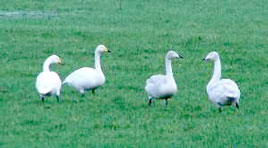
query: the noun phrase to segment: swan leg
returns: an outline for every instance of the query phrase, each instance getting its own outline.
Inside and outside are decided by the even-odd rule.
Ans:
[[[222,112],[222,105],[219,101],[216,105],[218,108],[219,112]]]
[[[168,104],[168,99],[165,99],[165,105],[167,108]]]
[[[42,95],[40,95],[40,99],[43,103],[44,101],[44,96]]]
[[[85,93],[84,89],[81,89],[80,92],[82,97],[85,97]]]
[[[92,94],[95,95],[95,89],[92,89]]]
[[[74,98],[75,93],[76,92],[72,91],[72,101],[75,102],[76,101],[75,96]]]
[[[220,114],[222,111],[222,105],[219,101],[216,105],[216,106],[219,110]]]
[[[222,112],[222,108],[220,106],[219,109],[218,109],[220,113]]]
[[[239,109],[239,105],[236,101],[235,105],[237,109]]]
[[[58,90],[56,94],[56,97],[58,103],[60,100],[60,90]]]
[[[56,97],[58,103],[60,101],[60,97],[58,95]]]
[[[149,102],[148,105],[151,106],[153,99],[154,98],[149,98]]]

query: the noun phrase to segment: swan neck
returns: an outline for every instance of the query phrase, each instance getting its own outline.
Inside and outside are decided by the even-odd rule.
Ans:
[[[45,60],[45,61],[43,65],[43,72],[50,72],[50,69],[51,61],[52,60],[49,59]]]
[[[213,75],[211,81],[211,82],[214,81],[212,82],[219,81],[221,77],[221,62],[219,58],[215,60],[214,65],[214,70]]]
[[[103,71],[101,70],[101,66],[100,57],[101,57],[100,53],[96,52],[95,53],[95,69],[99,71]]]
[[[167,58],[165,60],[165,64],[166,68],[165,66],[166,70],[166,75],[170,76],[174,76],[173,75],[172,69],[171,60]]]

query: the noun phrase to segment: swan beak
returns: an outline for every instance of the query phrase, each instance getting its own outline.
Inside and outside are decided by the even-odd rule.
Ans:
[[[203,58],[202,61],[207,62],[206,58]]]
[[[108,47],[105,47],[104,52],[112,52],[108,49],[106,48]]]
[[[179,56],[178,58],[182,58],[183,60],[184,57],[180,55]]]
[[[58,64],[63,65],[62,61],[63,60],[59,59]]]

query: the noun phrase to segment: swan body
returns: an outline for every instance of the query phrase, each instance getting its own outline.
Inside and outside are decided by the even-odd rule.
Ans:
[[[152,101],[155,99],[165,99],[166,101],[166,106],[168,102],[167,100],[177,93],[177,86],[175,80],[173,76],[171,63],[171,59],[178,58],[183,58],[174,51],[169,51],[166,55],[165,61],[166,67],[166,74],[164,75],[154,75],[150,77],[150,78],[146,80],[146,84],[145,89],[148,95],[149,101],[149,105],[151,105]]]
[[[221,79],[221,65],[220,58],[218,53],[214,51],[209,53],[204,60],[207,61],[213,61],[214,63],[214,71],[213,75],[206,88],[209,99],[212,102],[218,107],[219,107],[220,111],[222,106],[233,105],[239,108],[240,91],[238,86],[233,80],[229,79]]]
[[[146,85],[145,89],[149,95],[150,98],[155,98],[160,99],[169,98],[176,94],[177,90],[177,86],[175,81],[173,77],[169,77],[165,75],[153,75],[146,81]]]
[[[50,65],[53,63],[61,63],[61,59],[57,56],[56,55],[52,55],[46,59],[43,65],[43,72],[42,72],[37,76],[36,83],[36,88],[40,96],[40,98],[43,102],[45,96],[49,96],[53,95],[56,96],[57,100],[59,101],[60,92],[61,86],[61,80],[59,76],[56,72],[50,71]]]
[[[84,67],[77,70],[76,70],[69,75],[68,76],[65,80],[64,83],[68,83],[68,85],[69,85],[80,91],[80,93],[84,94],[85,92],[85,90],[90,90],[95,89],[100,86],[104,85],[105,81],[105,77],[103,73],[102,72],[98,72],[96,69],[88,67]]]
[[[95,53],[95,68],[85,67],[78,69],[73,72],[67,76],[63,83],[64,85],[65,83],[79,91],[83,96],[86,90],[92,90],[93,94],[94,92],[94,90],[99,87],[104,85],[105,81],[105,77],[102,71],[100,62],[100,58],[102,54],[106,52],[110,52],[104,45],[100,45],[96,48]]]

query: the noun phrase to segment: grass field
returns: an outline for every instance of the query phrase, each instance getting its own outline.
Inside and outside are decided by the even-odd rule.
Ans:
[[[268,6],[266,0],[227,0],[223,1],[209,0],[101,0],[80,0],[76,1],[66,0],[46,0],[42,2],[30,0],[1,0],[0,11],[0,61],[1,65],[0,74],[0,147],[242,147],[268,147],[268,37]],[[63,85],[62,92],[62,100],[58,104],[55,98],[51,97],[47,99],[42,104],[35,89],[35,78],[41,70],[43,61],[51,54],[57,54],[65,61],[63,66],[51,66],[63,79],[72,71],[83,66],[93,66],[94,60],[94,50],[98,44],[105,44],[113,52],[102,57],[102,66],[107,79],[105,86],[96,90],[95,96],[88,92],[84,99],[77,93],[77,102],[72,101],[71,88]],[[208,100],[205,88],[211,76],[213,65],[200,62],[202,58],[213,49],[221,54],[223,77],[235,80],[241,88],[241,107],[239,111],[232,107],[226,107],[220,114]],[[153,74],[164,73],[164,55],[171,48],[183,55],[184,59],[176,60],[172,62],[174,75],[178,85],[178,93],[174,96],[169,104],[168,108],[164,108],[161,101],[155,101],[153,107],[148,107],[144,87],[146,79]]]

